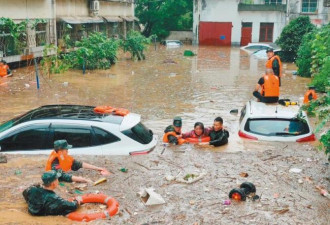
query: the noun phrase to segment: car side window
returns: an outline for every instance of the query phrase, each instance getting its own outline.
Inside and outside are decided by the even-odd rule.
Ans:
[[[32,129],[27,129],[20,132],[17,132],[1,140],[0,141],[1,151],[5,151],[24,150],[37,150],[46,148],[44,144],[45,140],[48,136],[49,132],[48,128],[30,128]]]
[[[100,145],[112,143],[119,141],[121,139],[111,133],[99,128],[95,127],[93,127],[94,132],[97,139],[98,140],[98,144],[96,145]]]
[[[92,146],[92,136],[91,129],[85,128],[80,128],[60,127],[55,127],[53,128],[54,132],[54,134],[53,143],[55,140],[59,140],[63,139],[67,140],[69,144],[73,146],[73,148],[82,147],[87,147]]]

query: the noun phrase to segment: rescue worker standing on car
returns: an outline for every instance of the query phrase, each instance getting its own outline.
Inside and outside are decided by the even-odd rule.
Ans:
[[[268,59],[268,60],[266,64],[266,69],[272,69],[274,73],[279,79],[279,86],[281,86],[282,68],[282,64],[279,56],[278,55],[274,55],[274,53],[273,49],[269,48],[271,49],[267,49],[266,51]]]
[[[255,88],[253,94],[258,100],[259,101],[266,103],[274,103],[278,102],[280,92],[279,83],[279,77],[275,76],[272,69],[266,69],[266,74],[262,77],[259,79],[258,83]],[[258,91],[261,89],[261,92]]]
[[[163,142],[178,145],[182,144],[185,142],[183,138],[182,140],[181,134],[182,135],[181,131],[182,125],[182,118],[180,117],[175,117],[173,120],[173,125],[169,125],[164,131]]]
[[[72,201],[68,201],[64,199],[57,195],[54,191],[59,184],[58,177],[61,175],[57,172],[53,170],[44,173],[41,178],[43,182],[43,186],[39,185],[35,185],[31,186],[23,191],[23,196],[25,200],[28,204],[28,212],[32,215],[40,216],[53,215],[65,215],[74,211],[79,207],[81,200],[78,198],[76,198]]]
[[[50,155],[47,162],[45,170],[47,171],[54,170],[59,171],[63,171],[60,176],[59,179],[60,181],[71,182],[87,182],[91,183],[92,181],[88,179],[79,176],[75,176],[65,173],[72,170],[75,171],[79,170],[81,168],[90,169],[100,171],[102,175],[107,175],[111,174],[104,168],[101,168],[87,163],[78,161],[73,158],[72,156],[68,155],[68,149],[72,148],[72,144],[70,146],[66,140],[58,140],[54,142],[54,149]]]

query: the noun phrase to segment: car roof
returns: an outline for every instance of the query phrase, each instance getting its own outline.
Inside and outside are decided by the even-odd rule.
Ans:
[[[247,113],[249,113],[249,118],[296,118],[299,112],[299,106],[297,105],[284,106],[276,103],[268,104],[260,102],[250,101],[247,104],[247,109],[248,109]],[[303,115],[305,115],[304,111],[303,113],[302,111]]]
[[[17,124],[29,121],[44,119],[60,119],[81,120],[94,121],[105,122],[114,124],[121,125],[121,127],[128,127],[136,124],[140,121],[140,117],[138,114],[130,113],[125,116],[120,116],[112,114],[103,114],[95,113],[94,110],[95,106],[75,105],[62,105],[59,104],[55,105],[46,105],[32,110],[16,118],[15,124]]]

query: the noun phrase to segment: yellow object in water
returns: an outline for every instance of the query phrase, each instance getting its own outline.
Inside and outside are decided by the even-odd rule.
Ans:
[[[285,102],[285,106],[294,105],[298,105],[298,102],[285,101],[284,104]]]
[[[95,182],[94,181],[94,186],[107,181],[107,179],[106,178],[102,178],[100,179]]]

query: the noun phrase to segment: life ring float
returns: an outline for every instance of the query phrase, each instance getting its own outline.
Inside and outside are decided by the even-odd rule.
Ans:
[[[116,109],[110,106],[98,106],[94,108],[94,112],[96,113],[103,114],[115,112],[113,111]]]
[[[130,113],[129,110],[122,108],[116,108],[109,106],[98,106],[94,108],[94,112],[100,114],[112,114],[121,116],[125,116]]]
[[[67,217],[72,220],[77,221],[82,221],[87,222],[98,219],[103,219],[111,217],[117,214],[117,213],[119,209],[119,203],[113,198],[103,194],[86,194],[80,197],[82,198],[81,202],[84,203],[99,203],[107,205],[107,209],[105,211],[98,213],[93,213],[89,214],[83,213],[73,212],[68,214]]]
[[[129,114],[129,110],[122,108],[115,108],[114,113],[116,115],[123,116],[127,116],[125,115]]]
[[[209,136],[207,137],[200,137],[202,138],[195,137],[195,138],[193,137],[189,138],[185,138],[185,141],[190,143],[194,143],[192,144],[197,143],[210,142],[210,138]]]
[[[169,132],[168,132],[164,134],[163,138],[163,142],[165,143],[169,143],[168,136],[171,135],[177,137],[178,141],[178,145],[182,145],[182,144],[186,143],[185,139],[184,139],[180,137],[173,131]]]

